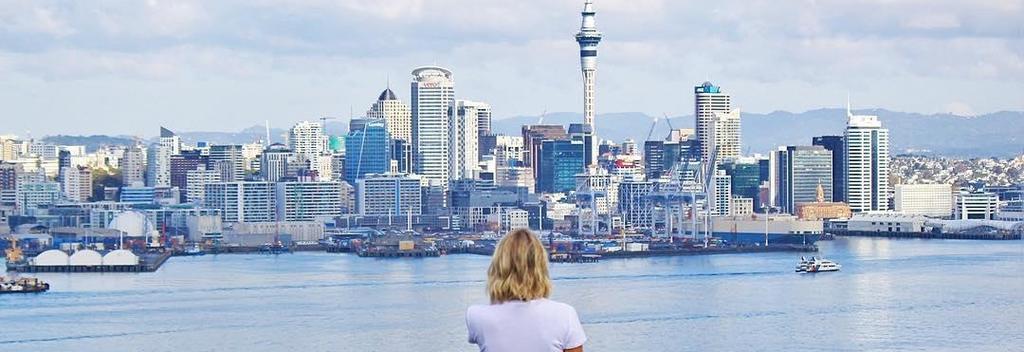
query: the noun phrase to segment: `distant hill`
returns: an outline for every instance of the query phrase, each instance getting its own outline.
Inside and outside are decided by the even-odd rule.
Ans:
[[[133,145],[134,141],[133,137],[125,136],[113,136],[99,135],[83,136],[61,135],[47,136],[43,138],[43,142],[48,143],[62,145],[84,145],[89,152],[94,151],[103,146],[117,146],[115,145],[128,146]]]
[[[884,126],[889,129],[892,154],[911,152],[919,154],[932,154],[961,157],[1010,157],[1024,153],[1024,112],[1000,112],[973,117],[965,117],[946,114],[936,114],[928,115],[890,111],[882,109],[856,110],[856,114],[878,115]],[[766,114],[752,113],[742,113],[743,147],[751,152],[763,153],[781,145],[809,145],[812,137],[823,135],[842,135],[846,120],[844,109],[818,109],[799,113],[779,111]],[[618,142],[630,138],[640,143],[647,139],[654,117],[640,112],[600,114],[596,117],[599,136]],[[519,116],[496,120],[492,124],[492,129],[499,133],[519,135],[523,124],[537,124],[538,116]],[[577,113],[550,113],[545,116],[543,124],[565,124],[579,121],[583,118]],[[693,116],[670,117],[671,124],[676,128],[693,128]],[[670,127],[660,118],[651,135],[652,139],[664,138],[668,133]]]

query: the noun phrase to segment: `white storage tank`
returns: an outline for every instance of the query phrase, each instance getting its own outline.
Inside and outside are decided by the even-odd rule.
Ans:
[[[126,250],[122,250],[118,249],[110,252],[103,256],[102,260],[102,264],[106,266],[133,266],[139,264],[139,257],[130,251]]]
[[[69,259],[69,264],[72,266],[98,266],[102,265],[102,256],[97,252],[93,250],[85,249],[87,250],[80,250],[71,255]]]
[[[32,264],[36,266],[67,266],[69,263],[69,256],[61,250],[51,249],[41,253],[32,259]]]

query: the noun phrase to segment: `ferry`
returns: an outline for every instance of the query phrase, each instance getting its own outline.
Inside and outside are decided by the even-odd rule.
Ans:
[[[841,269],[841,265],[833,261],[822,258],[818,258],[812,257],[809,261],[802,257],[801,260],[796,268],[796,272],[810,273],[839,271]]]
[[[188,249],[183,252],[183,255],[188,256],[200,256],[205,255],[205,251],[201,248],[199,244],[195,244],[190,248]]]
[[[37,293],[49,291],[49,284],[35,278],[5,279],[0,276],[0,294],[15,293]]]

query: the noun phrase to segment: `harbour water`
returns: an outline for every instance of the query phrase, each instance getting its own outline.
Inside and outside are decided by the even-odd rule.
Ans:
[[[1019,241],[897,240],[873,238],[842,238],[819,243],[822,254],[844,265],[839,273],[799,274],[792,272],[800,254],[774,253],[619,259],[590,264],[553,264],[554,298],[577,307],[589,338],[586,351],[757,350],[933,350],[1020,351],[1024,343],[1024,245]],[[489,258],[475,255],[457,255],[420,259],[366,259],[347,254],[299,253],[278,255],[240,254],[173,258],[156,273],[37,274],[52,285],[45,295],[0,295],[0,350],[63,351],[470,351],[476,348],[466,343],[464,313],[467,305],[485,303],[484,280]]]

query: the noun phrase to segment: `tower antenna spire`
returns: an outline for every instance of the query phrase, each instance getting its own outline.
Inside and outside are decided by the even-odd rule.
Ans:
[[[850,94],[848,91],[847,96],[847,102],[846,106],[847,114],[848,118],[853,116],[852,112],[851,103]]]

